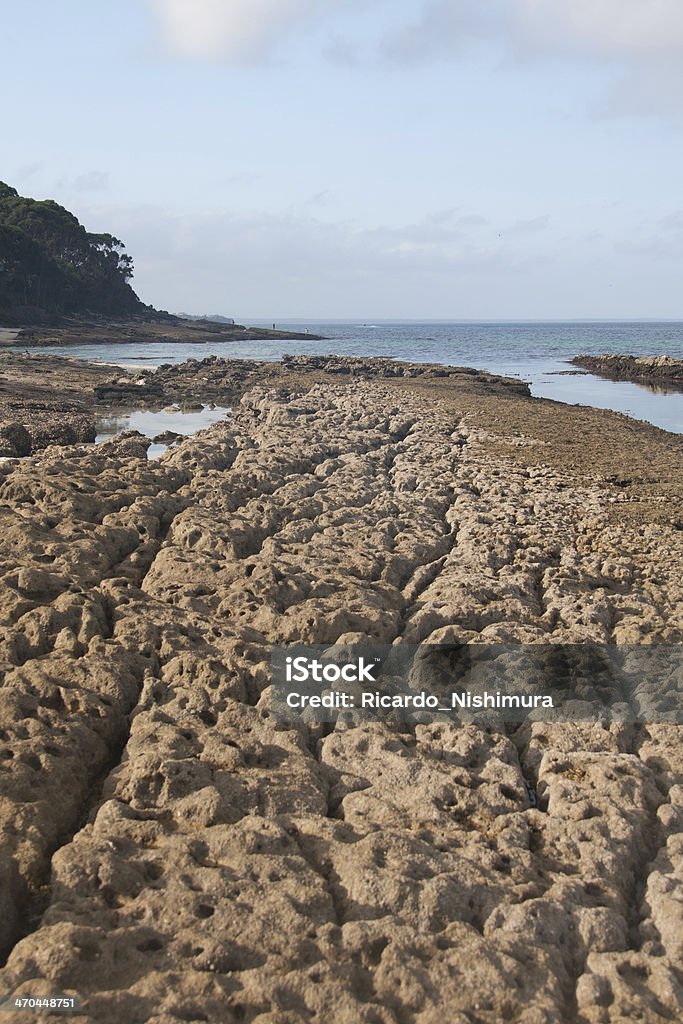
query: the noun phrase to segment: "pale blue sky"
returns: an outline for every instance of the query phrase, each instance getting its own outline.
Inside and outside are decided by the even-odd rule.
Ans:
[[[681,140],[683,97],[683,4],[676,0],[288,0],[27,0],[2,7],[4,97],[1,177],[25,194],[54,198],[74,211],[91,230],[108,230],[124,239],[136,265],[134,285],[143,299],[163,308],[255,318],[474,318],[683,317],[680,280],[683,239]]]

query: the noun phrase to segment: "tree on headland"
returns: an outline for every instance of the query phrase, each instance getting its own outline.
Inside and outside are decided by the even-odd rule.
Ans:
[[[141,311],[145,308],[129,284],[133,271],[133,260],[125,251],[124,243],[109,233],[89,233],[72,213],[52,200],[40,201],[20,196],[14,188],[0,181],[0,314],[9,319],[43,314],[60,315],[78,313],[92,313],[102,315],[123,315]]]

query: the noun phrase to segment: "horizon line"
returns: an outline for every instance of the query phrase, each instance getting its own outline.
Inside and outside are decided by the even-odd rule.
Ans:
[[[654,316],[626,317],[527,317],[455,318],[441,317],[435,318],[405,317],[331,317],[305,315],[297,316],[250,316],[244,315],[234,317],[236,324],[248,320],[266,323],[319,323],[360,324],[370,326],[374,324],[428,323],[457,324],[508,324],[555,323],[559,324],[590,323],[635,324],[644,323],[683,324],[683,317],[658,317]],[[214,316],[226,316],[219,313],[204,313],[200,314],[188,314],[198,319]]]

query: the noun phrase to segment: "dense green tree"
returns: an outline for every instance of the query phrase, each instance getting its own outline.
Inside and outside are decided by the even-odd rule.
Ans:
[[[134,312],[145,308],[128,282],[133,274],[133,262],[120,240],[108,233],[90,234],[73,214],[52,200],[39,201],[20,196],[14,188],[0,181],[0,313],[6,318],[22,313],[28,308],[50,314],[63,314],[85,312],[107,315],[120,315]]]

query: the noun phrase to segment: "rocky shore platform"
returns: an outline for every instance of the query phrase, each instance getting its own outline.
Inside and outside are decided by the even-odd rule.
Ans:
[[[464,371],[407,373],[335,363],[272,366],[259,382],[248,367],[235,367],[233,415],[148,462],[146,438],[130,433],[98,446],[56,444],[0,465],[1,572],[0,861],[0,991],[22,998],[79,994],[86,1024],[333,1024],[625,1024],[671,1024],[682,1006],[683,754],[677,725],[529,723],[519,726],[282,725],[271,715],[269,657],[274,643],[532,641],[623,643],[683,643],[683,439],[617,414],[531,399],[517,385]],[[230,374],[222,365],[159,369],[163,393],[198,374]],[[8,1023],[54,1019],[47,1011],[7,1012]],[[102,369],[84,370],[94,395]]]
[[[668,356],[639,357],[622,354],[608,354],[599,356],[579,355],[570,360],[573,364],[601,376],[618,381],[632,381],[671,391],[683,391],[683,360]]]
[[[112,410],[160,409],[174,403],[197,405],[213,402],[228,405],[239,400],[244,391],[256,383],[308,387],[317,380],[408,379],[447,379],[453,383],[468,384],[475,383],[494,392],[530,395],[527,385],[511,378],[503,378],[469,368],[395,362],[385,358],[361,358],[337,356],[285,356],[281,362],[229,359],[212,356],[200,360],[190,359],[178,365],[164,364],[155,370],[130,371],[125,368],[39,353],[0,352],[0,457],[26,456],[54,443],[65,444],[95,441],[97,420]]]
[[[20,344],[27,347],[54,345],[58,346],[92,344],[128,344],[143,345],[153,343],[201,344],[250,340],[297,339],[316,340],[321,336],[278,329],[260,328],[203,319],[191,319],[158,312],[152,314],[139,315],[118,319],[84,316],[62,317],[55,322],[37,323],[18,327],[14,330],[0,328],[0,345]]]

